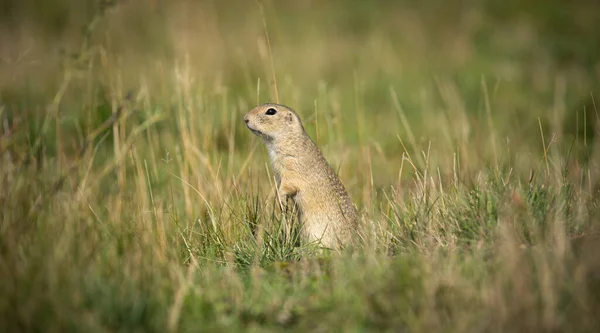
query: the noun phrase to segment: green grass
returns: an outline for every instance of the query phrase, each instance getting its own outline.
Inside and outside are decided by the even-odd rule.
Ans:
[[[10,47],[0,47],[0,332],[198,332],[274,331],[507,332],[594,332],[600,323],[600,270],[598,224],[600,213],[598,82],[598,12],[593,3],[567,6],[559,3],[473,2],[468,6],[444,1],[394,3],[350,1],[284,3],[264,1],[262,15],[256,2],[103,2],[62,0],[49,11],[35,1],[6,3],[0,34]],[[282,214],[275,205],[273,176],[263,144],[245,128],[241,117],[256,104],[275,100],[274,69],[279,100],[300,112],[306,128],[340,176],[361,215],[362,247],[338,253],[326,253],[283,234],[283,223],[295,221],[293,214]],[[558,12],[578,18],[566,23]],[[263,19],[272,43],[269,54]]]

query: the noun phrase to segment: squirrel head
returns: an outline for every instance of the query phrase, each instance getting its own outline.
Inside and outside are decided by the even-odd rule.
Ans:
[[[290,108],[283,105],[269,103],[257,106],[247,113],[244,117],[245,124],[252,132],[266,141],[272,141],[279,138],[287,138],[291,136],[300,135],[304,134],[304,128],[298,115]]]

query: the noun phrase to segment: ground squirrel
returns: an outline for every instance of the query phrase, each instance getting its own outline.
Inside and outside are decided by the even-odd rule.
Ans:
[[[276,104],[264,104],[256,107],[246,114],[244,118],[246,125],[253,133],[262,138],[266,145],[275,174],[278,188],[279,202],[285,207],[288,198],[292,198],[298,207],[298,219],[302,225],[302,232],[307,241],[319,241],[325,247],[338,249],[352,243],[357,232],[358,220],[358,214],[343,185],[316,145],[306,133],[299,117],[293,110],[285,106]]]

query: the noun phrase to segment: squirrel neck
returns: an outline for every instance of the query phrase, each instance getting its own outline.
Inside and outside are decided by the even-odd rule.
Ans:
[[[317,150],[316,146],[310,137],[303,131],[303,132],[296,135],[290,135],[275,137],[268,141],[266,143],[271,159],[277,159],[285,157],[292,158],[298,158],[312,154],[313,151]]]

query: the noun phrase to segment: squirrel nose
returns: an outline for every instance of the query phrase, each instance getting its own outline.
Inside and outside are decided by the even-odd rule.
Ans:
[[[248,115],[244,116],[244,120],[246,124],[250,121],[249,120],[247,116]]]

